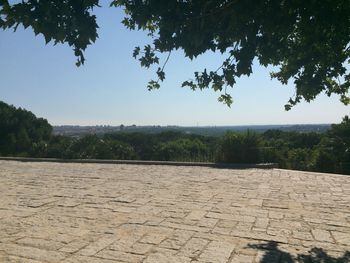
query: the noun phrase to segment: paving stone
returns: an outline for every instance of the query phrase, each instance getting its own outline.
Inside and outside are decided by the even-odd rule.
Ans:
[[[274,219],[283,219],[284,216],[283,213],[274,211],[269,211],[269,218]]]
[[[259,216],[256,220],[256,222],[254,224],[255,227],[258,228],[266,229],[267,228],[269,223],[269,219],[267,218],[259,218]]]
[[[239,262],[286,262],[315,248],[321,249],[335,260],[341,261],[345,252],[350,250],[350,176],[345,176],[274,169],[268,170],[251,169],[239,170],[192,167],[110,164],[42,163],[24,163],[12,161],[0,161],[0,262],[26,262],[30,263],[47,262],[77,263],[160,262],[212,262],[234,263]]]
[[[350,231],[346,233],[334,231],[331,231],[332,234],[336,242],[343,245],[348,245],[350,248]]]
[[[124,263],[125,261],[112,260],[100,258],[94,257],[90,257],[78,255],[72,255],[74,256],[69,257],[62,261],[62,263]]]
[[[235,247],[235,244],[226,242],[213,241],[209,243],[209,244],[200,255],[199,258],[200,261],[223,263],[226,263],[229,259]]]
[[[58,250],[65,244],[51,240],[48,240],[36,238],[25,237],[17,240],[16,239],[16,243],[23,246],[27,246],[39,248],[47,250]]]
[[[87,246],[91,242],[87,242],[89,241],[78,239],[80,240],[75,240],[65,245],[58,250],[60,251],[70,253],[74,253]]]
[[[256,206],[257,206],[261,207],[263,203],[263,200],[261,199],[250,199],[249,201],[249,205]]]
[[[29,263],[39,263],[43,261],[34,260],[26,258],[19,257],[10,255],[11,256],[7,256],[2,258],[0,256],[0,262],[13,263],[24,263],[22,262]]]
[[[193,258],[197,258],[205,247],[208,245],[209,241],[205,239],[199,238],[191,238],[180,250],[179,255],[183,255],[187,257]]]
[[[171,236],[163,241],[160,245],[161,247],[178,250],[179,249],[191,238],[194,232],[190,231],[180,230],[175,230]]]
[[[85,256],[92,256],[110,245],[118,239],[116,237],[111,235],[107,235],[107,236],[102,237],[96,241],[91,243],[78,252],[80,253],[78,254]]]
[[[293,238],[299,239],[301,240],[305,240],[309,241],[314,240],[313,236],[311,235],[311,231],[307,229],[303,230],[300,231],[298,230],[293,230],[293,235],[292,233]]]
[[[227,220],[219,220],[217,224],[216,223],[216,227],[225,228],[232,228],[237,225],[238,222],[237,221]]]
[[[234,255],[232,259],[232,260],[228,261],[231,263],[248,263],[261,262],[259,261],[255,261],[255,257],[254,256],[246,255]],[[269,263],[274,263],[270,261],[269,261]]]
[[[52,263],[59,262],[67,257],[67,254],[60,252],[54,251],[50,251],[42,249],[31,247],[22,246],[14,244],[0,244],[2,250],[7,252],[5,253],[9,255],[10,256],[14,256],[19,257],[24,259],[37,260],[37,261],[52,262]]]
[[[152,253],[142,262],[145,263],[158,263],[162,262],[163,263],[180,263],[178,262],[185,263],[190,263],[191,261],[191,259],[187,257],[181,256],[177,256],[159,253]]]
[[[187,219],[192,220],[199,220],[203,218],[207,212],[208,211],[198,210],[194,210],[196,211],[191,211],[189,215],[185,218]]]
[[[148,253],[152,248],[154,246],[147,244],[137,243],[133,245],[128,249],[126,251],[130,253],[144,255]]]
[[[120,261],[125,262],[135,263],[142,262],[145,257],[142,255],[138,255],[126,252],[113,250],[105,249],[101,251],[97,253],[96,253],[94,257],[105,259]]]
[[[315,240],[320,241],[329,242],[333,242],[333,240],[331,236],[329,231],[318,229],[315,229],[311,230],[313,237],[314,235]]]
[[[216,225],[219,220],[220,219],[211,218],[207,218],[205,217],[198,221],[198,223],[196,225],[200,227],[208,228],[212,228]]]
[[[166,234],[158,233],[147,233],[140,241],[140,242],[150,244],[160,244],[163,240],[167,238],[167,236]]]

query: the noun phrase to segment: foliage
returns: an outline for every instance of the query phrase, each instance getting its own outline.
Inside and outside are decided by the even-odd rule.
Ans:
[[[30,27],[34,30],[35,35],[41,34],[44,36],[46,43],[53,41],[54,44],[61,43],[66,43],[73,48],[75,56],[78,58],[77,63],[78,66],[84,63],[84,59],[83,52],[89,44],[95,42],[97,36],[97,28],[96,17],[91,14],[92,9],[98,5],[99,0],[53,0],[43,1],[31,0],[23,1],[11,5],[8,0],[0,0],[0,28],[6,29],[9,28],[14,28],[15,31],[21,23],[25,28]]]
[[[336,158],[331,152],[324,149],[325,148],[321,148],[316,150],[316,155],[315,159],[314,168],[313,170],[321,172],[334,172],[339,171],[339,168],[337,166],[338,163]]]
[[[186,135],[180,132],[168,131],[157,134],[135,133],[120,133],[106,134],[103,138],[110,140],[118,140],[126,143],[132,146],[135,151],[136,158],[144,160],[159,160],[182,161],[209,161],[213,159],[216,138],[197,135]]]
[[[50,139],[46,155],[47,157],[52,158],[67,159],[72,158],[73,154],[72,151],[71,146],[73,142],[73,138],[65,136],[52,136]]]
[[[220,144],[220,148],[218,156],[218,161],[222,162],[235,163],[258,163],[260,160],[260,141],[258,135],[249,131],[245,132],[247,133],[242,134],[231,132],[227,132],[223,137]]]
[[[350,59],[350,4],[349,0],[269,1],[257,0],[235,1],[220,0],[206,1],[195,0],[187,1],[170,0],[164,1],[112,0],[111,6],[122,7],[126,15],[123,24],[131,30],[145,30],[153,39],[153,43],[142,48],[138,47],[134,49],[133,56],[139,59],[141,66],[148,68],[160,63],[159,54],[164,53],[168,54],[162,66],[157,66],[157,80],[150,80],[148,89],[158,89],[165,78],[164,70],[172,50],[183,50],[185,56],[192,59],[208,51],[220,52],[226,57],[217,69],[205,69],[201,72],[194,72],[194,78],[183,82],[182,86],[200,90],[210,88],[221,93],[219,100],[230,106],[232,99],[226,88],[234,86],[238,77],[251,75],[253,62],[258,61],[263,67],[272,66],[277,70],[270,75],[285,85],[291,80],[295,86],[295,94],[284,107],[288,110],[303,99],[310,102],[323,91],[328,95],[339,94],[344,105],[350,103],[348,95],[350,83],[350,75],[348,66]],[[77,65],[84,63],[83,50],[97,39],[97,28],[96,19],[92,12],[93,8],[99,6],[99,0],[54,0],[44,1],[28,0],[10,5],[8,0],[0,0],[0,28],[15,28],[21,23],[24,27],[32,27],[36,34],[43,34],[47,42],[68,43],[78,58]]]
[[[124,132],[105,134],[100,136],[92,134],[81,137],[55,136],[51,134],[52,128],[45,119],[37,118],[31,112],[0,102],[0,156],[19,156],[42,157],[69,159],[121,159],[177,161],[207,162],[246,163],[277,162],[281,168],[335,173],[350,174],[350,121],[347,115],[340,124],[333,124],[330,130],[325,133],[303,132],[285,132],[277,130],[269,130],[263,133],[255,133],[250,131],[242,132],[228,132],[220,137],[205,136],[193,134],[187,134],[175,131],[169,131],[155,134]]]
[[[0,155],[18,155],[22,156],[33,155],[38,155],[38,152],[44,152],[47,146],[47,142],[51,136],[52,126],[44,119],[38,118],[32,113],[23,109],[19,108],[18,109],[5,103],[0,101]]]
[[[210,153],[209,148],[207,145],[197,138],[192,140],[187,138],[180,139],[174,140],[168,142],[160,143],[157,150],[156,159],[160,160],[181,161],[189,161],[193,162],[208,161],[210,157]]]
[[[300,1],[228,1],[224,0],[204,1],[179,1],[175,0],[163,1],[113,0],[112,5],[124,7],[126,14],[123,24],[130,29],[140,29],[148,31],[153,40],[152,45],[146,45],[139,59],[142,66],[149,68],[152,64],[159,64],[158,53],[167,53],[179,49],[183,50],[186,56],[192,59],[208,51],[220,52],[226,56],[222,64],[215,70],[209,70],[205,69],[201,72],[195,72],[194,79],[183,82],[182,86],[186,86],[192,89],[201,89],[210,88],[223,94],[218,99],[230,105],[233,98],[227,93],[226,86],[232,86],[236,83],[236,79],[244,75],[249,76],[252,72],[252,66],[254,59],[266,67],[270,65],[279,68],[270,75],[285,84],[293,80],[296,90],[295,95],[284,108],[288,110],[303,99],[309,102],[323,91],[328,95],[335,94],[341,94],[341,100],[345,105],[350,102],[348,95],[350,80],[350,74],[346,67],[350,59],[350,4],[349,0]],[[157,69],[158,81],[150,81],[154,85],[165,78],[164,66]],[[139,46],[134,51],[134,56],[138,57],[142,50]]]
[[[328,132],[326,137],[322,140],[319,146],[320,151],[319,156],[320,159],[316,168],[321,171],[327,170],[329,172],[350,173],[350,120],[348,116],[345,116],[340,124],[333,124],[332,129]]]
[[[146,29],[153,38],[153,44],[145,46],[139,59],[142,66],[148,67],[153,64],[159,64],[157,53],[169,53],[173,50],[182,49],[187,57],[192,59],[208,51],[220,52],[227,57],[216,70],[209,70],[205,69],[201,72],[195,72],[194,79],[183,82],[182,86],[186,86],[192,89],[200,89],[211,88],[222,93],[219,99],[229,105],[232,103],[232,97],[227,92],[226,88],[235,84],[238,77],[251,74],[254,59],[258,60],[260,64],[266,67],[271,65],[279,68],[276,72],[271,73],[271,77],[277,79],[283,84],[287,84],[289,80],[293,80],[296,90],[295,97],[291,98],[285,108],[288,110],[303,99],[309,102],[323,91],[328,95],[334,94],[341,94],[341,101],[345,104],[349,103],[348,93],[350,82],[350,74],[345,65],[349,63],[350,55],[349,45],[350,39],[350,2],[346,0],[304,1],[237,1],[233,0],[197,1],[144,1],[114,0],[112,4],[126,9],[126,16],[123,22],[125,26],[131,29]],[[158,81],[150,81],[150,87],[160,88],[158,82],[163,80],[165,76],[164,67],[157,69]],[[135,58],[140,54],[141,48],[137,47],[134,51]],[[341,76],[344,81],[338,81]]]
[[[312,170],[313,165],[312,150],[307,148],[295,148],[297,149],[292,149],[288,151],[288,157],[287,155],[288,161],[286,167],[286,168],[290,169],[303,170]]]
[[[134,149],[126,143],[115,140],[105,140],[95,135],[88,135],[81,138],[73,140],[62,142],[65,143],[66,150],[61,151],[66,158],[83,159],[135,159],[135,154]],[[65,137],[62,137],[61,140],[65,140]],[[60,145],[59,142],[56,147]]]

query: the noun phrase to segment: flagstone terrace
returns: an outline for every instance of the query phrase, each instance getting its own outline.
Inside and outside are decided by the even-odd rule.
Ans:
[[[203,262],[243,263],[312,262],[319,258],[333,262],[350,262],[350,176],[312,173],[274,169],[224,169],[188,166],[111,164],[94,164],[0,161],[0,262],[61,262],[70,263],[161,262]]]

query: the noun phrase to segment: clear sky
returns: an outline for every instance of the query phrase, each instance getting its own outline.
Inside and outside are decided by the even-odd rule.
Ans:
[[[194,92],[187,88],[181,88],[182,81],[191,78],[194,71],[206,68],[215,69],[219,66],[222,57],[218,54],[206,54],[191,62],[180,52],[173,52],[166,69],[166,79],[160,90],[149,92],[146,87],[149,80],[154,78],[155,71],[141,68],[138,62],[131,57],[134,46],[146,44],[151,42],[144,32],[126,30],[120,22],[123,16],[122,9],[104,7],[95,10],[100,28],[98,41],[85,51],[86,62],[84,66],[77,68],[72,50],[66,45],[46,45],[42,36],[35,37],[31,29],[18,29],[16,33],[9,31],[0,31],[0,100],[29,110],[38,116],[46,118],[53,125],[75,124],[80,125],[181,125],[185,126],[208,125],[290,124],[301,123],[339,123],[343,116],[350,113],[350,106],[345,106],[340,103],[337,96],[328,97],[323,94],[310,104],[303,102],[288,112],[284,111],[284,105],[294,93],[293,85],[285,86],[269,78],[270,70],[255,64],[253,74],[248,78],[241,78],[234,88],[230,90],[235,103],[229,108],[216,100],[219,95],[209,90]]]

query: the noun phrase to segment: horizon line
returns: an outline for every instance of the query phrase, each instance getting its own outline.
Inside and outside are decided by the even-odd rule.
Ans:
[[[191,128],[203,128],[230,127],[238,127],[259,126],[288,126],[309,125],[331,125],[335,123],[286,123],[284,124],[253,124],[231,125],[192,125],[194,126],[188,125],[174,125],[170,124],[166,125],[151,124],[151,125],[123,124],[116,125],[106,124],[97,124],[93,125],[93,124],[88,125],[74,124],[50,124],[54,127],[74,126],[75,127],[105,127],[103,126],[112,127],[119,127],[122,125],[125,127],[158,127],[165,128],[170,127]]]

